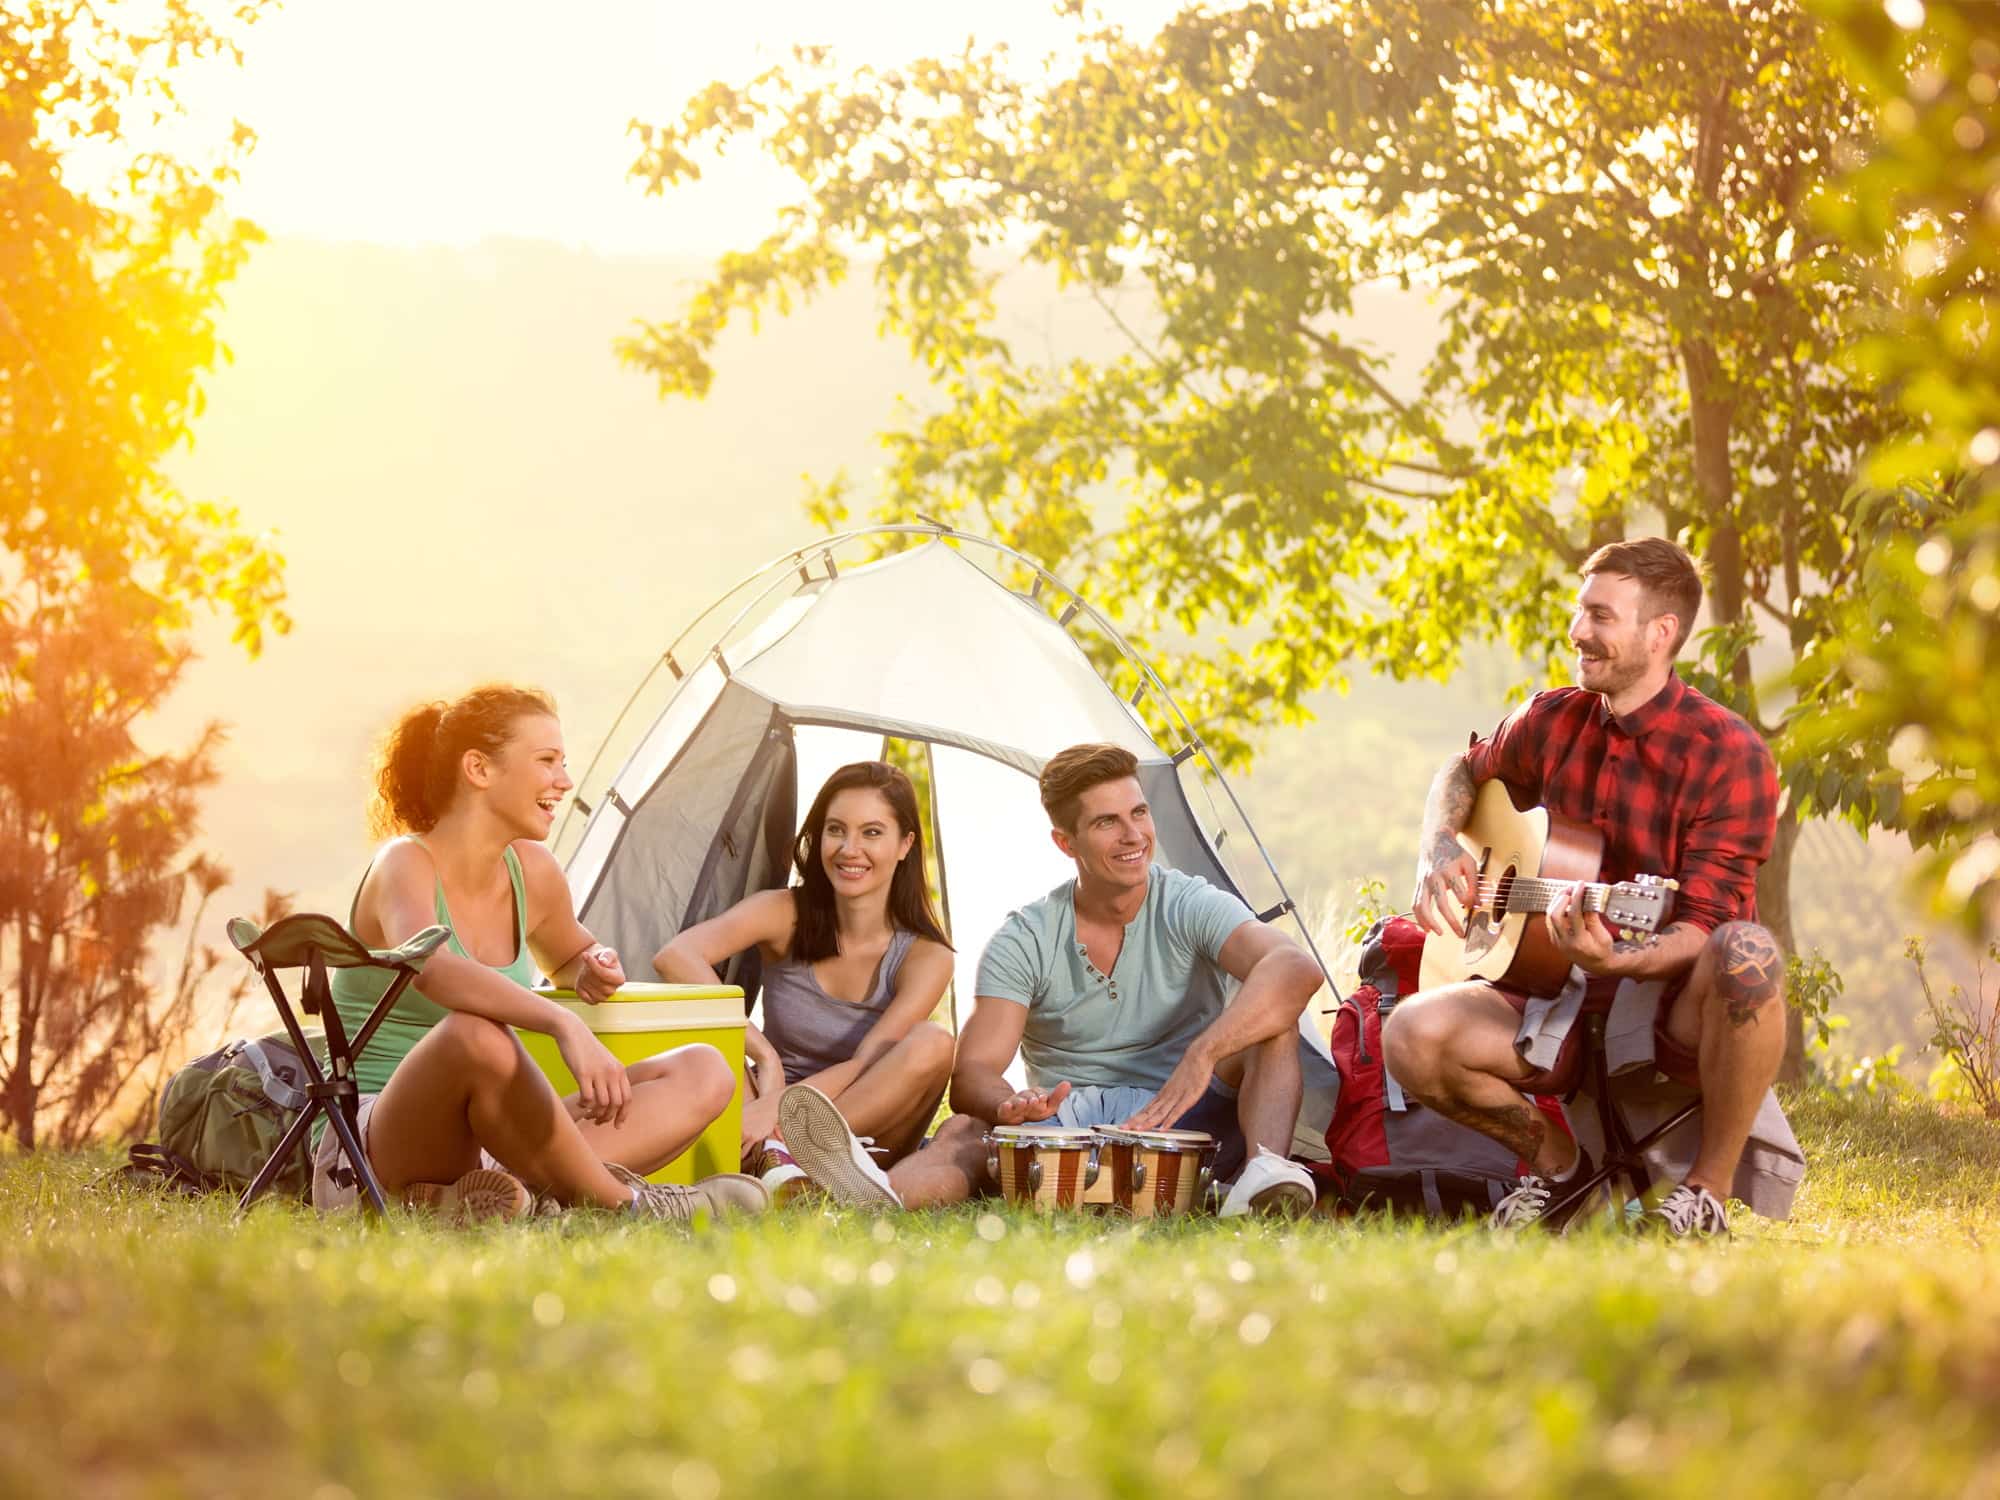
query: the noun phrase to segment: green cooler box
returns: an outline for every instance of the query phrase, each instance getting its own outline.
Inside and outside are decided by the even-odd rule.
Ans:
[[[627,1065],[678,1046],[699,1042],[716,1046],[730,1063],[738,1086],[725,1110],[686,1151],[652,1175],[653,1180],[685,1184],[718,1172],[739,1170],[744,1066],[745,1007],[740,987],[628,982],[601,1004],[580,1003],[572,990],[544,988],[536,991],[580,1016],[614,1056]],[[520,1031],[519,1036],[529,1054],[563,1096],[575,1091],[576,1081],[562,1061],[553,1038],[541,1033]]]

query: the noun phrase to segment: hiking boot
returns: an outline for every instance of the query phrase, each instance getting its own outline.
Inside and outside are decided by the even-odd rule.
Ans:
[[[685,1221],[704,1215],[719,1219],[762,1213],[770,1207],[770,1195],[758,1179],[739,1173],[714,1174],[689,1186],[652,1182],[622,1165],[607,1162],[608,1169],[622,1183],[634,1189],[633,1211],[643,1216]]]
[[[407,1207],[434,1212],[454,1226],[464,1227],[481,1222],[506,1222],[528,1213],[533,1198],[526,1186],[511,1174],[498,1169],[478,1168],[462,1175],[451,1184],[415,1183],[405,1188],[400,1196]]]
[[[1684,1183],[1672,1191],[1660,1204],[1645,1211],[1639,1219],[1640,1229],[1658,1232],[1676,1238],[1728,1238],[1729,1230],[1724,1205],[1705,1188],[1696,1188]]]
[[[1311,1175],[1305,1168],[1261,1145],[1257,1155],[1244,1165],[1218,1210],[1220,1218],[1250,1214],[1301,1218],[1312,1210],[1316,1196]]]
[[[779,1101],[779,1123],[786,1147],[811,1183],[826,1191],[837,1204],[864,1207],[901,1207],[900,1200],[882,1169],[875,1164],[831,1099],[807,1084],[788,1086]]]
[[[1551,1217],[1549,1210],[1568,1197],[1576,1186],[1591,1176],[1595,1169],[1587,1153],[1579,1147],[1577,1162],[1563,1178],[1557,1180],[1531,1171],[1519,1179],[1516,1186],[1502,1198],[1489,1216],[1488,1223],[1493,1230],[1515,1230],[1535,1225],[1550,1229],[1561,1229],[1574,1214],[1575,1205],[1570,1205],[1560,1217]]]

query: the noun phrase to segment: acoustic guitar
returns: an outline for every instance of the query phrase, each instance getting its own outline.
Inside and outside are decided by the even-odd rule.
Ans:
[[[1450,933],[1427,935],[1419,974],[1422,989],[1479,978],[1537,995],[1556,994],[1567,980],[1570,964],[1556,950],[1547,933],[1544,914],[1555,894],[1569,884],[1584,881],[1583,904],[1628,940],[1659,931],[1671,918],[1678,881],[1650,874],[1614,884],[1599,883],[1604,838],[1595,828],[1538,809],[1518,810],[1502,780],[1482,783],[1467,825],[1457,838],[1479,866],[1477,886],[1463,941]]]

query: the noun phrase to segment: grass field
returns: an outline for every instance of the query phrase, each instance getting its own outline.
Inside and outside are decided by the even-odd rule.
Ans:
[[[988,1207],[887,1218],[809,1211],[695,1232],[592,1214],[474,1233],[449,1233],[402,1214],[380,1228],[272,1205],[235,1227],[226,1203],[87,1189],[103,1159],[47,1156],[0,1160],[0,1493],[9,1496],[672,1496],[815,1496],[1613,1495],[2000,1495],[2000,1127],[1916,1105],[1853,1104],[1814,1096],[1792,1106],[1813,1166],[1792,1223],[1743,1220],[1733,1244],[1673,1247],[1604,1235],[1505,1242],[1476,1229],[1323,1221],[1292,1227],[1210,1222],[1147,1228],[1082,1217],[1051,1223]]]

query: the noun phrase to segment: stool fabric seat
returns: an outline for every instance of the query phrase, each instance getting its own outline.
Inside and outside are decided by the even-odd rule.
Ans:
[[[289,915],[265,930],[245,917],[232,918],[226,928],[233,946],[248,956],[254,949],[268,966],[282,968],[303,966],[310,949],[317,946],[328,968],[421,966],[451,935],[450,929],[439,924],[423,929],[395,949],[367,949],[333,918],[311,912]]]
[[[265,984],[282,1023],[309,1074],[305,1106],[239,1201],[239,1217],[267,1189],[293,1153],[304,1148],[316,1117],[323,1113],[363,1188],[362,1201],[381,1214],[387,1206],[357,1133],[358,1092],[353,1062],[432,954],[451,938],[450,929],[440,924],[427,927],[392,949],[370,949],[331,916],[297,912],[263,928],[243,916],[229,920],[226,935]],[[378,967],[395,974],[358,1032],[350,1039],[329,994],[328,968]],[[322,1072],[318,1055],[306,1039],[297,1011],[276,976],[289,968],[302,970],[297,1006],[322,1018],[327,1071]]]

